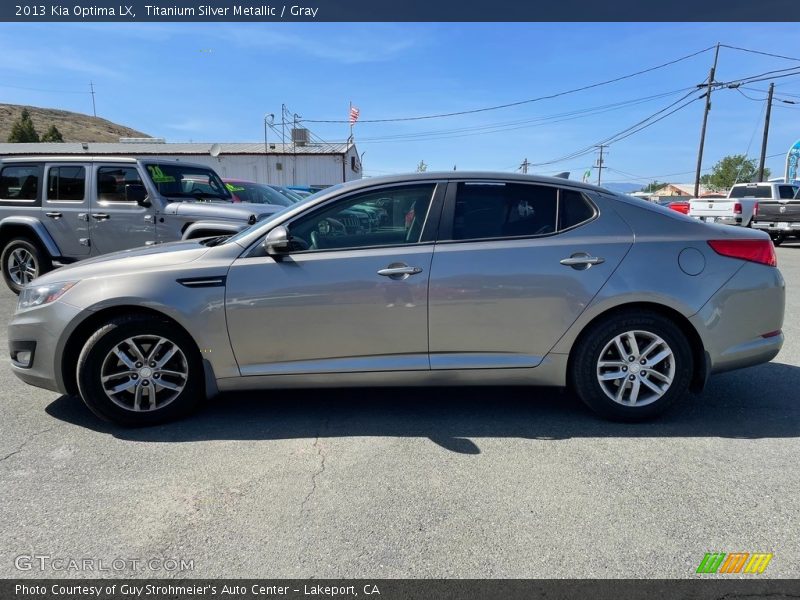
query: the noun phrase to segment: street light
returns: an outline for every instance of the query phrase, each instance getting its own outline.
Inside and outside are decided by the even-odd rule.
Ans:
[[[268,157],[268,143],[267,138],[268,126],[272,126],[274,122],[274,113],[269,113],[264,116],[264,140],[265,152],[266,174],[266,183],[270,182],[269,164]]]

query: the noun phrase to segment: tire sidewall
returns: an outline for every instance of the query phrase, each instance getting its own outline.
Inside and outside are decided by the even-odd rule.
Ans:
[[[660,315],[643,312],[629,315],[620,315],[605,320],[593,327],[581,341],[575,356],[572,372],[572,385],[579,397],[592,409],[606,418],[623,421],[637,421],[651,419],[667,410],[672,404],[684,398],[687,394],[693,371],[692,351],[688,341],[682,331],[668,319]],[[666,394],[652,403],[641,406],[624,406],[617,403],[606,395],[597,379],[597,364],[604,347],[617,335],[634,330],[644,331],[658,336],[666,342],[672,351],[675,362],[675,374],[672,384]]]
[[[146,426],[170,421],[184,417],[195,410],[205,398],[202,362],[193,340],[179,328],[171,323],[154,318],[143,317],[113,320],[102,327],[88,340],[80,355],[77,366],[77,379],[80,395],[84,402],[95,414],[104,419],[125,426]],[[127,338],[143,335],[155,335],[166,338],[177,345],[186,357],[188,365],[188,378],[184,390],[164,408],[146,412],[136,412],[119,407],[107,396],[101,384],[100,377],[103,361],[112,348]]]
[[[1,267],[3,278],[7,285],[14,293],[19,294],[23,286],[17,284],[12,280],[8,271],[7,262],[11,253],[18,248],[22,248],[31,253],[36,263],[39,277],[48,271],[50,264],[45,254],[38,245],[26,238],[14,238],[5,245],[0,256],[2,263]]]

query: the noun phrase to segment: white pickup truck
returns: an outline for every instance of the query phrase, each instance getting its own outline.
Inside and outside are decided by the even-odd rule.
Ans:
[[[754,218],[758,213],[759,198],[770,199],[777,190],[773,190],[774,183],[746,183],[733,185],[727,198],[706,198],[692,199],[689,204],[689,216],[705,221],[747,227],[751,227]]]

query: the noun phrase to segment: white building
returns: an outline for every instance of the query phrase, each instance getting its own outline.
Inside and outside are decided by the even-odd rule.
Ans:
[[[120,156],[143,158],[162,158],[202,164],[212,167],[221,177],[284,185],[328,186],[362,177],[360,159],[354,143],[322,144],[292,144],[270,143],[266,148],[264,143],[166,143],[138,137],[135,141],[123,141],[116,143],[0,143],[0,158],[7,157],[59,155]]]

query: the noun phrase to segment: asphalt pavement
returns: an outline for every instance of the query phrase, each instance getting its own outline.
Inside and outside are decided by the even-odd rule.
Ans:
[[[98,421],[78,400],[24,385],[11,374],[4,330],[0,340],[0,577],[103,577],[422,578],[692,577],[705,552],[770,552],[775,555],[762,577],[800,577],[800,548],[797,543],[800,502],[800,243],[778,248],[779,265],[787,282],[786,344],[770,364],[713,377],[704,391],[653,423],[630,425],[600,421],[571,395],[546,389],[492,388],[302,390],[224,395],[189,420],[147,429],[123,429]],[[0,322],[9,321],[17,299],[4,288],[0,293]]]

